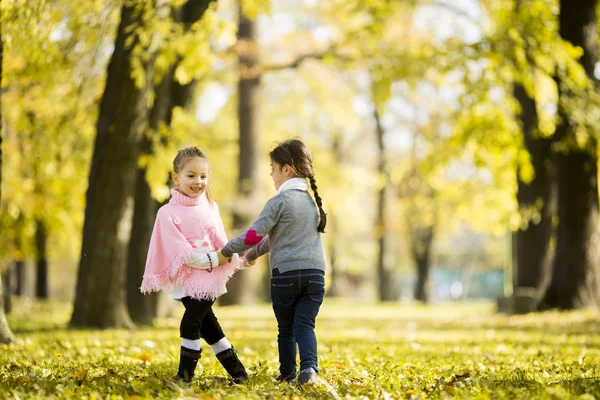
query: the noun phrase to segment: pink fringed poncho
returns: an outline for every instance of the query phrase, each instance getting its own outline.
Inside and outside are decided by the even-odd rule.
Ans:
[[[169,203],[160,208],[157,215],[150,242],[143,280],[140,288],[143,293],[162,290],[172,293],[175,285],[183,288],[187,294],[193,298],[214,300],[226,291],[226,283],[235,271],[235,267],[238,263],[238,255],[234,255],[232,262],[214,267],[212,271],[192,268],[186,264],[186,260],[190,260],[194,248],[206,252],[216,251],[227,243],[227,239],[217,205],[208,201],[204,194],[198,198],[194,199],[183,194],[176,189],[172,189]]]

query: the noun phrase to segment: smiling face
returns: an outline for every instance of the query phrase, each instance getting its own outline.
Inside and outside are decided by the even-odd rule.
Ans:
[[[196,157],[187,161],[178,173],[173,173],[172,177],[173,181],[178,188],[180,192],[192,198],[196,198],[202,195],[208,189],[209,164],[207,160],[203,158]]]

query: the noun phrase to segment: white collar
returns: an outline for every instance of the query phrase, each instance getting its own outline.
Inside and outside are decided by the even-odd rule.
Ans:
[[[277,195],[287,190],[295,189],[298,190],[308,191],[308,185],[305,179],[303,178],[294,177],[289,179],[282,183],[277,191],[276,195]]]

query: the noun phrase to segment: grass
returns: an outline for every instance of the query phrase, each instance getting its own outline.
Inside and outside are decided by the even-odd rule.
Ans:
[[[190,398],[211,399],[440,399],[464,398],[473,399],[600,399],[600,318],[594,311],[558,312],[521,316],[496,315],[491,304],[450,304],[425,307],[413,304],[364,305],[327,299],[317,321],[321,373],[318,383],[312,387],[276,383],[277,367],[276,327],[270,306],[244,307],[217,307],[216,313],[229,339],[237,349],[251,376],[250,382],[237,386],[230,384],[224,371],[207,345],[191,389],[170,383],[177,366],[180,341],[178,334],[179,319],[160,320],[155,328],[95,331],[64,329],[70,314],[69,305],[17,301],[9,320],[18,340],[16,344],[0,347],[0,398],[13,399],[65,398],[90,399]]]

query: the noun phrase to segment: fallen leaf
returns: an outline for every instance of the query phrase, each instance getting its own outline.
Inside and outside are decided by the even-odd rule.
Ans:
[[[145,363],[151,363],[152,359],[152,356],[149,354],[145,352],[141,352],[143,353],[139,354],[138,358]]]

